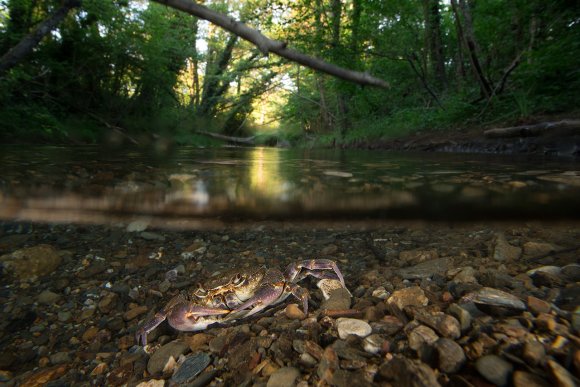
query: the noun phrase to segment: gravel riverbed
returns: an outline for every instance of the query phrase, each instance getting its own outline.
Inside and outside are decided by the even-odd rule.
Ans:
[[[580,381],[580,226],[576,224],[426,224],[376,225],[369,229],[325,226],[299,227],[260,224],[209,231],[181,231],[150,229],[138,223],[114,226],[58,225],[0,223],[0,311],[0,384],[11,386],[125,385],[134,386],[290,386],[295,385],[368,386],[576,386]],[[333,259],[342,271],[349,292],[339,288],[325,300],[312,277],[299,282],[311,294],[308,315],[303,315],[301,303],[291,296],[286,301],[246,319],[198,332],[177,332],[165,322],[148,335],[148,346],[138,346],[134,337],[138,326],[158,312],[172,296],[195,286],[212,275],[236,267],[264,266],[283,268],[294,261],[316,258]]]

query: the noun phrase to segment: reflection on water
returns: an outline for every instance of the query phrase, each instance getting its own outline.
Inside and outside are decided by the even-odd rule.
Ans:
[[[0,157],[0,219],[12,219],[105,222],[140,215],[166,220],[197,220],[194,226],[206,225],[208,220],[241,221],[252,219],[362,220],[369,219],[515,219],[578,218],[580,214],[580,166],[572,161],[530,160],[493,156],[423,154],[416,155],[375,152],[320,150],[285,150],[272,148],[180,149],[161,157],[135,151],[103,152],[97,147],[26,147],[4,147]]]

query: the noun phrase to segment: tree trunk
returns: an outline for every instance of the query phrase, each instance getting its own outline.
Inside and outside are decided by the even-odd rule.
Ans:
[[[66,0],[61,7],[56,10],[52,15],[39,24],[37,28],[31,33],[23,38],[17,45],[12,48],[0,58],[0,76],[22,61],[25,57],[29,55],[45,36],[51,32],[58,25],[63,21],[70,11],[71,9],[81,6],[81,0]]]
[[[151,0],[163,4],[209,21],[242,38],[256,45],[265,56],[271,52],[290,60],[311,68],[351,82],[384,88],[389,88],[389,84],[385,81],[371,76],[367,73],[353,71],[337,66],[288,48],[286,43],[270,39],[259,32],[236,20],[228,16],[218,13],[190,0]]]
[[[446,78],[445,69],[443,48],[441,32],[441,25],[440,4],[439,0],[425,0],[424,4],[425,12],[425,21],[426,26],[425,30],[426,38],[426,52],[429,52],[429,62],[431,69],[431,71],[435,79],[435,83],[441,88],[445,88],[446,84]]]
[[[484,75],[477,53],[477,45],[473,31],[471,15],[469,8],[464,0],[459,0],[460,7],[457,6],[457,0],[451,0],[452,7],[458,26],[459,37],[463,42],[467,49],[469,58],[474,75],[480,87],[482,93],[487,100],[491,97],[492,93],[490,84]],[[463,18],[463,27],[461,27],[460,14]]]

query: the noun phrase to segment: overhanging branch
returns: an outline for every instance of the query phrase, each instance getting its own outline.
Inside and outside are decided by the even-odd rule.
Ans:
[[[298,51],[288,48],[285,42],[274,40],[267,37],[258,31],[247,26],[247,25],[228,16],[214,11],[191,0],[151,0],[156,2],[190,14],[210,22],[254,44],[264,55],[268,55],[270,52],[315,70],[320,71],[344,80],[360,84],[384,88],[389,88],[388,82],[374,77],[367,73],[359,72],[350,70],[331,64],[320,59],[309,56]]]

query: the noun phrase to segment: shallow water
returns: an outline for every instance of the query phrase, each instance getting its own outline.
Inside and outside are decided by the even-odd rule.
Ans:
[[[330,150],[291,150],[271,148],[230,148],[214,149],[178,148],[163,154],[138,150],[105,150],[98,147],[3,147],[0,158],[0,219],[103,223],[141,219],[160,226],[207,227],[225,222],[241,222],[249,220],[352,221],[407,219],[416,220],[469,220],[578,219],[580,212],[580,163],[572,161],[490,155],[421,154]]]

